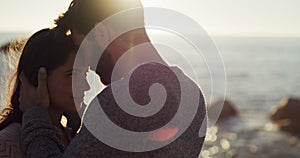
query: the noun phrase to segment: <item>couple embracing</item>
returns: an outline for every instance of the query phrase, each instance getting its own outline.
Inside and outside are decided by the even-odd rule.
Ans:
[[[115,38],[109,39],[121,25],[144,25],[143,11],[138,14],[128,14],[126,18],[111,25],[97,25],[104,20],[114,14],[135,8],[142,8],[139,0],[130,1],[114,0],[110,1],[94,0],[73,0],[68,10],[56,20],[56,28],[42,29],[30,37],[24,47],[18,64],[16,80],[11,98],[10,104],[3,114],[0,135],[1,143],[9,146],[17,157],[126,157],[130,158],[145,157],[157,157],[161,158],[170,157],[186,158],[198,157],[204,141],[204,136],[199,135],[199,131],[206,123],[206,112],[204,99],[201,91],[178,67],[169,67],[159,55],[155,48],[151,44],[135,50],[135,46],[142,45],[146,43],[151,43],[144,28],[137,28],[124,33]],[[86,80],[86,75],[89,69],[93,70],[100,76],[101,80],[107,87],[97,95],[89,105],[83,106],[84,92],[89,90],[90,86]],[[100,33],[94,39],[88,38],[96,27],[100,28]],[[68,122],[67,127],[63,127],[60,122],[62,115],[66,116]],[[96,65],[91,63],[98,51],[102,53]],[[139,55],[132,55],[128,58],[122,58],[125,53],[138,51]],[[133,67],[131,63],[139,63],[139,61],[152,61],[143,63]],[[105,39],[109,44],[105,46]],[[153,106],[160,110],[153,110]],[[183,113],[181,109],[188,109]],[[92,41],[90,46],[87,41]],[[192,117],[191,121],[186,117]],[[92,45],[93,49],[89,49]]]

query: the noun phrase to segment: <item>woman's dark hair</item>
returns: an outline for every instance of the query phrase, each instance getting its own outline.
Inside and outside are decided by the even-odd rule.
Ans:
[[[26,77],[31,85],[37,86],[37,79],[38,71],[40,67],[45,67],[48,74],[51,74],[52,70],[65,63],[70,53],[76,53],[77,51],[75,46],[72,41],[71,37],[64,34],[58,34],[55,29],[42,29],[34,34],[30,37],[25,45],[20,58],[15,77],[17,78],[14,84],[13,92],[11,96],[10,103],[2,112],[0,120],[0,130],[4,129],[5,127],[14,122],[18,122],[21,123],[22,113],[19,107],[19,101],[18,101],[21,84],[19,81],[19,76],[22,71]]]

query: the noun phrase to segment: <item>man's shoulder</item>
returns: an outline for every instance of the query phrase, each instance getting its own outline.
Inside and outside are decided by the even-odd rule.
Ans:
[[[99,146],[104,145],[103,148],[106,153],[113,155],[118,153],[122,153],[122,157],[128,157],[153,155],[149,157],[198,157],[200,151],[204,141],[204,137],[199,135],[203,123],[205,126],[206,120],[205,116],[206,112],[204,98],[200,89],[179,67],[172,67],[157,63],[145,63],[136,67],[122,79],[114,82],[102,91],[93,102],[85,114],[91,114],[86,124],[91,127],[98,127],[99,131],[94,133],[103,133],[116,135],[124,130],[129,131],[147,133],[143,140],[153,142],[162,139],[172,140],[170,138],[177,137],[173,142],[166,146],[150,152],[143,152],[139,154],[127,152],[117,151],[103,144],[98,142]],[[107,130],[110,126],[97,125],[104,122],[108,118],[107,122],[111,122],[119,128],[112,130]],[[173,132],[176,134],[169,137],[164,137],[166,132]],[[122,139],[114,138],[122,144]],[[100,120],[95,122],[94,117]],[[96,110],[101,111],[101,114],[97,113]],[[105,129],[108,132],[100,132]],[[140,144],[141,147],[146,145]],[[150,132],[157,131],[159,128],[158,132]]]

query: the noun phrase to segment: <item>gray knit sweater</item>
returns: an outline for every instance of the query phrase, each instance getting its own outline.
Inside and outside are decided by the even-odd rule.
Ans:
[[[197,158],[201,150],[204,140],[204,136],[199,137],[199,131],[202,124],[206,125],[206,119],[205,117],[206,111],[204,99],[200,89],[187,77],[177,68],[171,68],[158,64],[151,63],[140,66],[134,70],[129,80],[128,76],[121,80],[113,83],[102,91],[87,108],[83,118],[82,125],[79,131],[72,140],[67,148],[64,150],[60,137],[59,131],[55,127],[51,125],[47,109],[40,107],[34,107],[26,111],[23,116],[21,140],[21,144],[26,153],[26,157],[36,157],[40,158],[47,157],[79,157],[77,158],[91,157],[136,158],[144,157],[164,158],[170,157],[174,158]],[[198,98],[196,107],[195,114],[189,125],[179,137],[169,144],[158,149],[144,152],[129,152],[117,149],[102,142],[92,128],[98,128],[99,124],[102,120],[99,114],[94,114],[94,109],[99,107],[98,101],[105,113],[114,124],[131,131],[142,132],[151,131],[162,126],[170,121],[179,110],[179,103],[183,97],[194,97]],[[166,101],[164,107],[152,117],[141,118],[126,114],[118,105],[115,100],[112,90],[121,91],[125,85],[129,86],[130,95],[137,104],[145,105],[150,101],[148,89],[154,83],[160,83],[165,86],[167,94]],[[180,116],[177,122],[184,120],[187,116]],[[176,125],[169,124],[169,126],[176,127]],[[181,87],[186,87],[183,92]],[[182,108],[188,108],[184,104]],[[117,140],[121,144],[123,140]],[[128,142],[128,146],[132,145]],[[140,146],[145,145],[141,143]],[[115,86],[113,90],[112,86]],[[104,129],[107,127],[101,127]]]

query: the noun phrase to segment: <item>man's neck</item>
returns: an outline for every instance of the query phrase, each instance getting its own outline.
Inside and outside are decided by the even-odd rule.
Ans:
[[[51,121],[53,125],[60,129],[61,127],[61,123],[60,123],[62,115],[62,112],[50,105],[49,109],[49,113]]]

